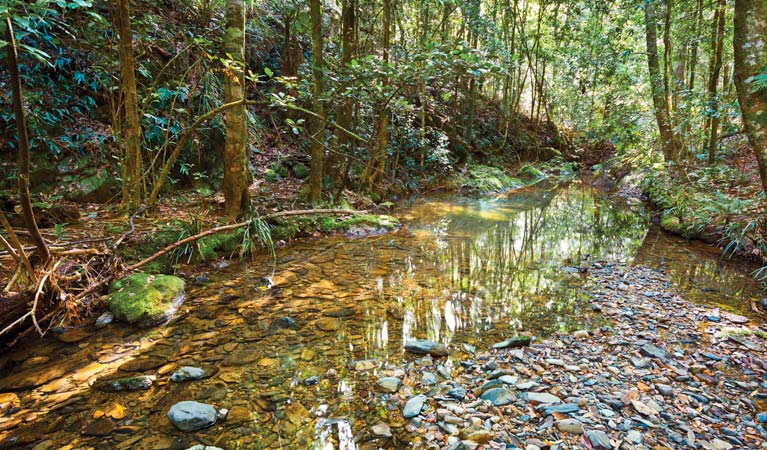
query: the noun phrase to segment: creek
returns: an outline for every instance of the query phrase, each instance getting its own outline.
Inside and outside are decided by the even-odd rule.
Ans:
[[[372,426],[384,420],[393,430],[391,448],[401,448],[405,423],[397,409],[389,409],[374,390],[375,374],[383,366],[396,367],[414,358],[403,352],[404,341],[423,338],[457,348],[483,348],[521,332],[541,336],[610,326],[609,319],[591,315],[590,298],[583,291],[593,264],[628,263],[660,269],[690,300],[754,318],[750,303],[761,296],[749,263],[724,260],[711,246],[685,241],[659,231],[640,204],[604,197],[587,184],[577,180],[561,185],[545,183],[519,191],[481,199],[442,195],[406,201],[392,213],[404,223],[398,232],[366,236],[340,236],[300,242],[257,260],[210,266],[207,282],[189,281],[186,300],[171,323],[151,329],[135,329],[115,323],[101,330],[85,328],[75,343],[61,343],[55,333],[23,342],[4,357],[4,378],[0,379],[0,448],[89,448],[184,449],[199,443],[229,448],[373,449],[368,437]],[[169,407],[182,400],[196,400],[229,410],[229,417],[209,428],[191,433],[179,431],[166,418]],[[103,392],[88,386],[96,380],[118,376],[153,376],[153,386],[139,391]],[[197,381],[172,382],[169,375],[181,366],[203,367],[209,376]]]

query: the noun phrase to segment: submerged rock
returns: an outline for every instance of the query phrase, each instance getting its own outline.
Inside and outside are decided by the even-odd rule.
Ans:
[[[188,366],[184,366],[179,369],[171,375],[171,380],[175,382],[182,382],[187,381],[198,380],[203,378],[207,376],[207,372],[203,368]]]
[[[178,428],[183,431],[193,431],[205,428],[215,424],[217,417],[217,413],[215,408],[210,405],[193,401],[182,401],[172,406],[167,414],[170,421]]]
[[[155,376],[138,376],[134,377],[129,377],[105,380],[98,380],[94,383],[93,388],[105,392],[133,391],[149,389],[152,385],[155,379]]]
[[[110,310],[118,320],[144,327],[152,326],[170,319],[183,299],[185,283],[181,278],[167,275],[153,275],[141,273],[136,273],[111,283],[109,287],[109,297],[108,302]]]
[[[115,425],[113,421],[108,418],[104,417],[90,423],[83,431],[83,434],[87,436],[105,436],[110,434],[115,430]]]
[[[397,378],[393,377],[385,377],[377,380],[376,383],[376,390],[380,392],[387,393],[393,393],[398,391],[401,385],[401,380]]]
[[[501,342],[496,343],[491,346],[495,349],[518,348],[522,347],[529,346],[531,342],[531,337],[522,335],[520,336],[516,336]]]
[[[443,344],[427,340],[413,340],[405,343],[404,347],[406,351],[417,354],[428,354],[432,356],[439,357],[447,356],[449,352],[446,346]]]

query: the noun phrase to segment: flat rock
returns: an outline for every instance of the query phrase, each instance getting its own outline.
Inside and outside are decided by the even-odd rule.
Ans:
[[[198,367],[188,366],[184,366],[175,371],[171,376],[171,381],[178,382],[183,382],[188,381],[199,380],[207,376],[207,372],[203,369]]]
[[[178,428],[183,431],[193,431],[205,428],[215,424],[217,417],[217,413],[215,408],[210,405],[193,401],[183,401],[173,405],[167,413],[169,420]]]
[[[388,438],[392,437],[391,427],[387,424],[382,422],[371,427],[371,431],[374,436],[379,437],[383,437]]]
[[[155,376],[138,376],[134,377],[127,377],[102,380],[98,380],[93,384],[93,388],[105,392],[135,391],[149,389],[152,385],[155,379]]]
[[[516,336],[501,342],[496,343],[492,345],[492,349],[497,349],[518,348],[522,347],[529,346],[531,342],[531,337],[529,336],[519,335],[521,336]]]
[[[640,353],[646,356],[653,358],[659,359],[665,361],[669,359],[670,357],[669,353],[662,349],[652,344],[647,343],[640,347]]]
[[[496,406],[501,406],[506,405],[512,403],[515,399],[514,394],[509,390],[505,388],[493,388],[483,392],[480,396],[482,400],[489,401]]]
[[[586,433],[586,436],[589,442],[594,449],[595,450],[612,450],[613,446],[610,441],[609,437],[604,431],[598,430],[591,430]]]
[[[401,385],[401,380],[395,377],[386,377],[376,380],[376,390],[380,392],[387,393],[393,393],[398,391]]]
[[[525,395],[528,402],[533,402],[543,404],[556,404],[561,403],[561,399],[558,397],[552,394],[544,392],[529,392]]]
[[[407,419],[412,418],[419,415],[425,404],[427,400],[427,397],[423,395],[417,395],[412,397],[407,401],[402,410],[402,416]]]
[[[577,434],[579,435],[584,433],[584,431],[582,423],[576,419],[569,418],[571,419],[566,419],[560,420],[556,422],[556,426],[559,431],[568,433],[573,434]]]
[[[82,433],[87,436],[105,436],[110,434],[115,430],[115,425],[113,421],[109,418],[103,417],[92,422],[84,429]]]
[[[324,318],[317,319],[315,323],[316,327],[322,331],[330,332],[331,331],[335,331],[339,329],[340,325],[339,321],[335,318],[331,317],[322,317]]]
[[[413,340],[405,343],[404,347],[406,351],[417,354],[426,354],[437,357],[448,356],[448,348],[443,344],[427,340]]]
[[[481,444],[486,444],[491,440],[493,436],[492,432],[484,428],[477,426],[472,426],[461,430],[459,437],[462,439],[472,441]]]

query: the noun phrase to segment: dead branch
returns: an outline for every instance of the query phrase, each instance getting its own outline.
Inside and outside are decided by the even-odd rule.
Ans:
[[[31,264],[13,228],[7,219],[4,213],[0,209],[0,221],[5,229],[7,233],[8,237],[15,248],[17,253],[26,269],[30,279],[33,279],[34,275]]]
[[[217,233],[237,229],[248,225],[251,221],[244,221],[242,222],[216,227],[178,241],[158,251],[152,255],[132,265],[126,267],[122,270],[104,277],[100,280],[90,286],[76,297],[76,301],[88,296],[117,277],[134,271],[181,246],[186,244]],[[325,214],[345,215],[354,214],[364,214],[368,211],[363,211],[343,209],[313,209],[309,210],[299,210],[285,211],[264,215],[257,218],[265,221],[283,217],[302,215]]]

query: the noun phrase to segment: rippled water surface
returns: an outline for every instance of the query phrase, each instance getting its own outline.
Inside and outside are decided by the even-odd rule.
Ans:
[[[377,448],[365,438],[371,425],[383,419],[397,428],[403,419],[370,394],[372,378],[358,368],[400,363],[403,359],[402,342],[414,338],[432,339],[457,348],[467,344],[483,348],[518,331],[542,335],[604,325],[591,320],[589,301],[579,288],[588,281],[588,267],[595,261],[630,262],[663,268],[692,299],[747,314],[758,293],[748,274],[752,267],[725,262],[705,245],[691,245],[653,229],[642,211],[602,199],[589,187],[576,181],[565,186],[544,185],[484,200],[445,196],[413,200],[394,212],[405,225],[399,232],[363,238],[340,237],[306,242],[278,251],[276,263],[268,258],[211,272],[208,284],[189,284],[187,300],[176,319],[161,328],[137,331],[117,324],[101,331],[85,330],[88,337],[75,344],[62,344],[53,338],[24,344],[5,358],[8,377],[0,381],[3,391],[18,391],[0,395],[0,434],[7,446],[93,448],[185,448],[196,443],[217,444],[226,448],[281,448],[352,449]],[[198,400],[237,412],[237,417],[195,433],[180,433],[164,417],[169,407],[181,400]],[[117,373],[156,375],[155,386],[143,392],[103,393],[88,388],[88,382]],[[202,366],[215,374],[207,379],[185,383],[168,382],[170,371],[184,365]],[[115,428],[102,436],[83,435],[104,414]]]

